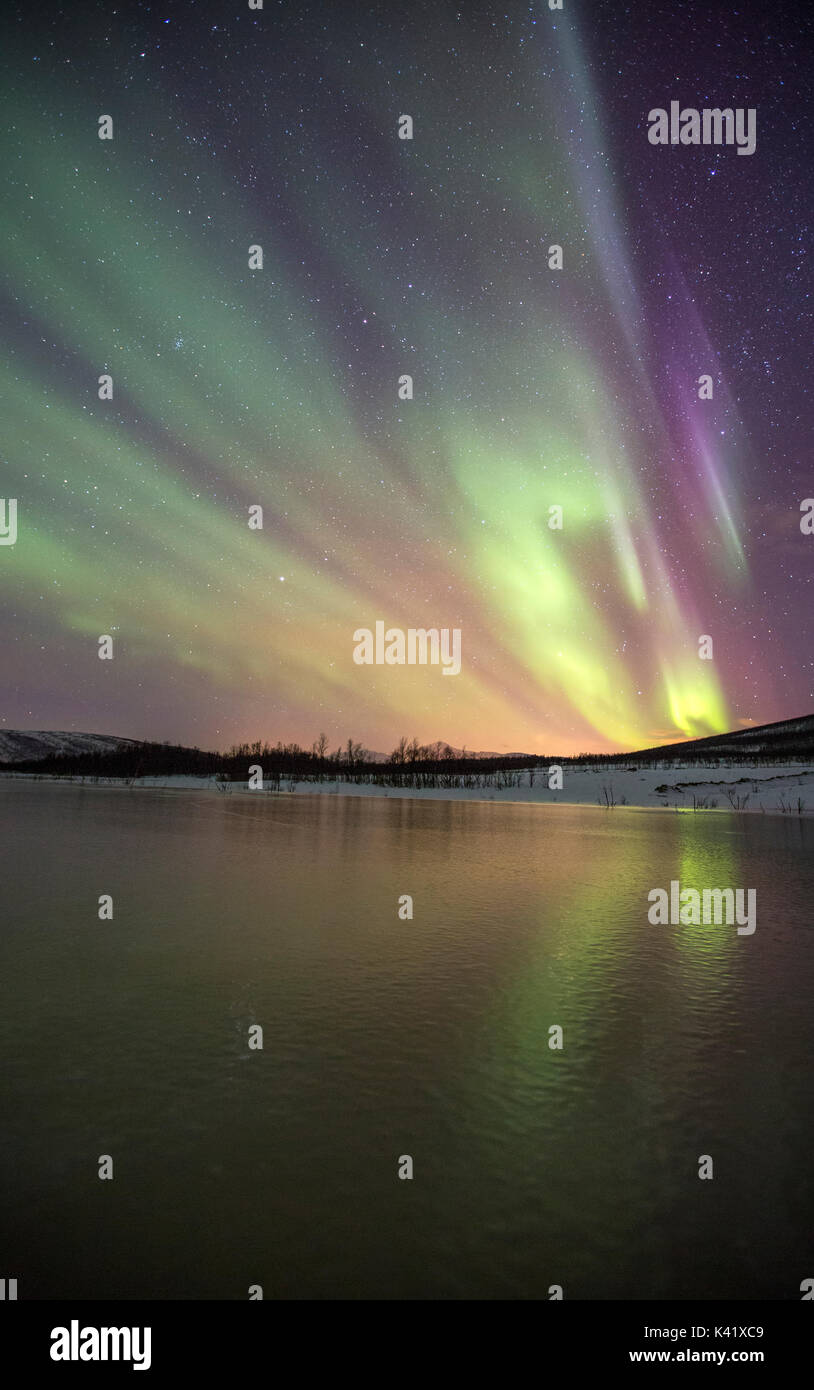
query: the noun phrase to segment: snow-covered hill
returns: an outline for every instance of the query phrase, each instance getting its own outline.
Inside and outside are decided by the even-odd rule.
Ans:
[[[0,729],[0,764],[39,759],[62,753],[76,754],[114,751],[119,748],[136,745],[137,741],[122,737],[63,731],[6,730]]]

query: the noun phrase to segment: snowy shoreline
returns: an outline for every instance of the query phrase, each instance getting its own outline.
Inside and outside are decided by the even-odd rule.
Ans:
[[[345,796],[544,805],[597,806],[607,809],[627,808],[775,814],[807,817],[814,814],[814,766],[801,762],[755,767],[743,764],[717,766],[666,762],[655,765],[562,765],[562,789],[549,789],[549,765],[516,774],[521,785],[494,786],[400,787],[332,780],[321,782],[266,778],[263,788],[250,790],[246,782],[219,783],[216,778],[181,775],[128,779],[10,772],[0,769],[2,779],[139,790],[196,791],[222,796],[239,795],[274,798],[293,795]]]

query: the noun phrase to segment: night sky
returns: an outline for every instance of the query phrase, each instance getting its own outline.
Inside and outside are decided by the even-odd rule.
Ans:
[[[18,499],[18,541],[0,548],[1,727],[85,730],[223,748],[240,739],[358,741],[388,751],[402,734],[478,749],[570,752],[640,746],[808,713],[814,708],[814,537],[802,534],[800,502],[814,496],[811,299],[814,13],[808,4],[581,3],[358,3],[134,3],[5,6],[2,23],[2,497]],[[354,665],[352,633],[381,619],[391,626],[461,628],[462,672]],[[756,107],[757,149],[650,145],[646,114],[675,100],[685,107]],[[99,635],[114,636],[114,660],[98,660]],[[699,401],[697,380],[711,374],[715,397]],[[401,374],[413,376],[414,400],[398,399]],[[113,141],[97,138],[101,114],[114,119]],[[102,373],[113,375],[113,400],[97,398]],[[413,117],[414,140],[398,139],[400,115]],[[563,270],[548,268],[550,245],[563,245]],[[713,637],[714,660],[699,659],[699,636]],[[248,528],[249,507],[263,506],[263,530]],[[247,266],[253,244],[264,248],[263,270]],[[549,528],[550,506],[563,507],[563,530]]]

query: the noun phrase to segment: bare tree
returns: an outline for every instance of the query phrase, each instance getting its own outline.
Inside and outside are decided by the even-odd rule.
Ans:
[[[406,761],[408,741],[406,736],[402,736],[397,746],[390,755],[390,761],[392,764],[403,765]]]

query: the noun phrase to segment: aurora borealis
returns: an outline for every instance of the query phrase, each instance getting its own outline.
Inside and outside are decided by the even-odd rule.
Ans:
[[[385,751],[403,734],[477,749],[572,752],[643,746],[801,714],[812,709],[812,538],[800,534],[800,502],[811,495],[810,165],[800,151],[811,111],[811,26],[802,7],[751,5],[738,14],[658,1],[635,14],[610,4],[476,6],[365,4],[126,3],[11,9],[3,21],[3,430],[0,496],[18,498],[18,543],[0,549],[4,726],[85,730],[219,747],[247,738],[356,740]],[[757,151],[745,160],[730,148],[654,148],[646,139],[648,109],[683,104],[757,108]],[[398,627],[460,628],[462,673],[355,666],[352,634],[381,620]],[[97,660],[98,635],[114,635],[115,660]],[[413,116],[414,139],[398,139],[400,114]],[[97,398],[101,374],[113,375],[113,400]],[[712,635],[714,660],[698,659],[700,635]],[[411,374],[415,398],[399,400],[398,378]],[[113,117],[113,141],[97,137],[101,114]],[[697,380],[711,375],[715,398],[699,400]],[[563,270],[548,269],[552,244],[563,246]],[[263,270],[248,269],[253,244],[263,246]],[[548,527],[551,506],[563,507],[562,530]],[[263,530],[246,525],[260,504]]]

